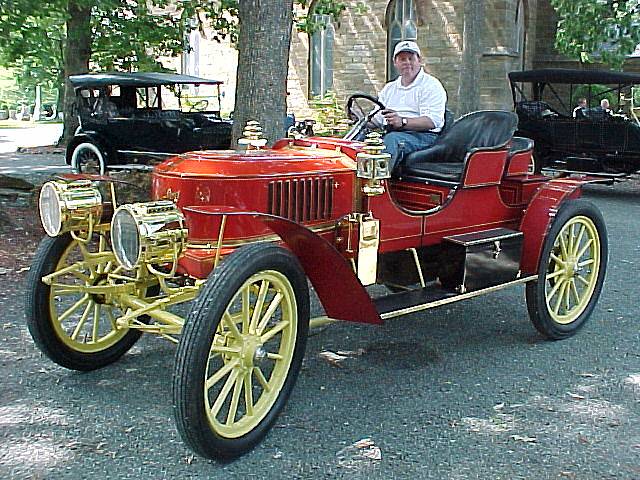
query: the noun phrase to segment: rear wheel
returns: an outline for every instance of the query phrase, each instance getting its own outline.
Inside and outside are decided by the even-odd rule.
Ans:
[[[543,149],[539,148],[534,148],[533,153],[532,151],[531,158],[529,168],[529,174],[541,174],[543,166],[546,166],[545,160],[547,153]]]
[[[174,411],[178,429],[186,443],[195,451],[204,457],[222,460],[239,456],[254,447],[266,434],[283,408],[295,383],[304,354],[309,320],[309,298],[306,278],[296,258],[287,249],[274,245],[259,244],[242,248],[230,256],[212,275],[201,292],[186,322],[177,352],[174,379]]]
[[[527,284],[526,291],[527,306],[532,322],[537,330],[550,339],[561,339],[573,335],[589,318],[598,300],[604,280],[608,258],[608,245],[606,229],[602,215],[595,206],[585,200],[570,200],[559,211],[544,243],[539,264],[537,281]]]
[[[74,171],[78,173],[100,174],[101,175],[105,173],[105,157],[104,153],[100,147],[94,143],[89,141],[81,143],[74,148],[71,159],[71,165]]]
[[[54,362],[69,369],[88,371],[103,367],[119,359],[140,338],[140,332],[116,327],[116,319],[125,313],[110,301],[109,295],[86,293],[86,287],[108,285],[108,274],[119,268],[107,245],[105,236],[95,235],[95,239],[85,244],[73,239],[69,233],[55,238],[45,237],[38,247],[27,279],[26,314],[28,328],[37,346]],[[42,277],[64,269],[64,273],[55,277],[49,286],[42,281]]]

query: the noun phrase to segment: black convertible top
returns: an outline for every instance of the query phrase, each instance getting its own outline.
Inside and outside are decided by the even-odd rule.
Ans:
[[[74,88],[91,87],[101,87],[111,85],[134,86],[144,87],[148,86],[178,84],[207,84],[218,85],[223,83],[222,81],[207,79],[186,75],[171,73],[149,72],[106,72],[104,73],[70,75],[69,79]]]
[[[538,70],[518,71],[510,72],[508,75],[511,83],[518,82],[541,82],[563,84],[640,84],[640,73],[635,73],[595,70],[563,69],[536,69]]]

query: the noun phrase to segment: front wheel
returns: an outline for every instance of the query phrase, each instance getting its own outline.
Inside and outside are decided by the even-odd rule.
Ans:
[[[309,320],[309,296],[306,278],[296,257],[286,249],[272,244],[258,244],[242,248],[230,255],[208,280],[188,316],[177,351],[174,378],[174,412],[179,432],[186,443],[199,454],[208,458],[224,460],[236,457],[250,450],[266,435],[284,406],[296,381],[304,354]]]
[[[538,271],[538,281],[526,284],[526,298],[529,315],[536,329],[550,339],[562,339],[575,334],[584,324],[592,313],[600,294],[604,280],[608,258],[608,243],[606,229],[602,215],[594,205],[584,200],[570,200],[560,209],[546,238],[541,254]]]
[[[116,327],[116,319],[124,314],[123,310],[114,303],[108,294],[90,293],[89,287],[100,286],[108,291],[110,273],[117,273],[119,268],[103,234],[94,235],[94,239],[86,243],[74,239],[68,233],[55,238],[44,237],[37,250],[27,280],[26,310],[27,326],[37,346],[54,362],[69,369],[88,371],[103,367],[119,359],[141,337],[139,331]],[[43,282],[42,278],[54,273],[58,273],[48,285]]]
[[[88,141],[79,144],[74,148],[71,159],[71,168],[77,173],[99,174],[102,175],[105,173],[105,155],[101,148],[93,142]]]

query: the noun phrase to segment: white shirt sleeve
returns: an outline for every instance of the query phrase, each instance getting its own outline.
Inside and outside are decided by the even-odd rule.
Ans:
[[[388,94],[391,83],[387,83],[380,92],[378,96],[378,100],[387,108],[388,98]],[[378,112],[371,120],[381,125],[386,125],[386,120],[382,114],[382,113]]]
[[[432,76],[430,81],[426,83],[419,93],[420,103],[420,116],[424,116],[428,117],[434,122],[435,128],[434,130],[438,130],[442,128],[444,124],[444,116],[447,99],[446,91],[440,82]]]

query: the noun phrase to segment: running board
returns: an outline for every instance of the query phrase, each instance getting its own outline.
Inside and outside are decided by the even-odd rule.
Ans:
[[[561,176],[568,175],[579,180],[590,183],[613,184],[617,181],[627,180],[631,174],[623,173],[613,173],[597,172],[581,171],[549,167],[543,168],[541,173],[544,175],[549,174],[548,176]]]
[[[438,286],[431,285],[424,288],[410,291],[392,294],[374,299],[374,303],[382,319],[384,320],[441,306],[471,298],[496,291],[516,285],[525,283],[537,280],[538,276],[533,275],[495,286],[461,294],[452,291]]]
[[[153,171],[154,167],[150,165],[140,164],[115,164],[113,165],[109,165],[105,168],[108,170],[127,171],[137,171],[148,172]]]

